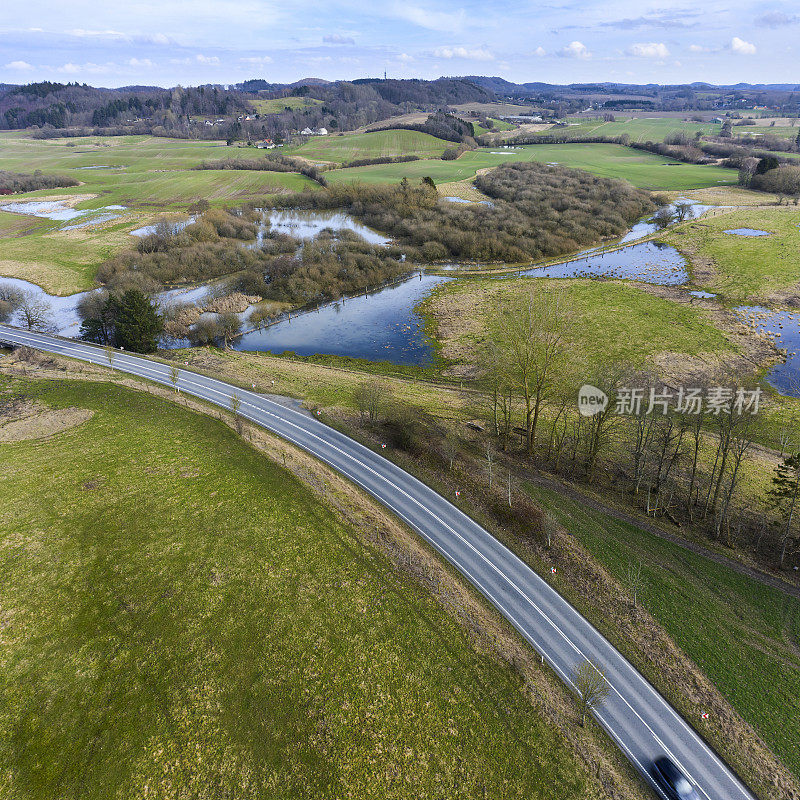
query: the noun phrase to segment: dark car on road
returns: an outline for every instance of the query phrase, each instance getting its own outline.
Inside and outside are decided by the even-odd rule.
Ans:
[[[683,772],[665,755],[654,760],[652,771],[654,779],[670,800],[700,800],[699,796]]]

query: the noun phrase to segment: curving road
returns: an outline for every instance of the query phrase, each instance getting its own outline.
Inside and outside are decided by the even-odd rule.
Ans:
[[[234,392],[241,398],[239,414],[313,454],[364,489],[412,527],[479,590],[572,689],[571,673],[585,658],[602,667],[610,687],[609,697],[594,716],[653,788],[650,766],[655,757],[667,753],[693,781],[702,800],[754,800],[754,796],[666,701],[610,643],[540,577],[484,529],[433,490],[386,459],[313,418],[251,392],[187,370],[180,370],[178,385],[182,391],[228,409]],[[0,342],[31,347],[109,367],[109,358],[105,349],[77,341],[0,326]],[[170,367],[141,357],[114,350],[113,368],[171,386]]]

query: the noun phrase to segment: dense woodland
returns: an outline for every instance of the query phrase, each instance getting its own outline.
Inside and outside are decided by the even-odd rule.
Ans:
[[[394,186],[343,185],[330,187],[324,192],[295,194],[281,199],[280,204],[289,207],[343,208],[372,227],[387,232],[410,248],[408,257],[432,261],[450,259],[517,262],[556,256],[622,233],[635,221],[656,208],[649,194],[622,181],[600,178],[579,170],[536,163],[503,165],[476,180],[476,187],[491,199],[491,204],[456,205],[439,199],[433,182],[426,180],[414,187],[406,181]]]
[[[274,89],[261,96],[251,81],[230,90],[217,86],[161,88],[99,89],[85,85],[44,82],[22,86],[0,88],[0,128],[17,129],[35,127],[44,135],[54,135],[67,129],[78,135],[102,130],[108,133],[149,133],[179,137],[245,140],[268,137],[283,139],[306,127],[326,127],[331,130],[351,130],[407,111],[420,109],[434,111],[453,103],[491,100],[491,95],[483,89],[461,79],[442,79],[435,81],[365,81],[310,84]],[[310,101],[306,106],[286,109],[278,113],[258,114],[253,101],[260,96],[269,98],[304,97]],[[224,122],[208,126],[204,123],[208,118]]]

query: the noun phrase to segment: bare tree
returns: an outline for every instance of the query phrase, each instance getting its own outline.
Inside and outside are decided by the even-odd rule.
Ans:
[[[179,391],[179,386],[178,386],[180,375],[180,371],[178,367],[174,364],[169,366],[169,370],[170,380],[177,394]]]
[[[217,321],[219,334],[223,340],[225,349],[228,349],[232,340],[238,336],[242,327],[242,323],[238,315],[232,312],[224,312],[219,314]]]
[[[587,714],[601,706],[610,693],[610,688],[601,669],[589,660],[583,660],[575,670],[573,676],[573,682],[578,696],[581,715],[580,725],[584,727]]]
[[[680,223],[686,220],[691,214],[693,203],[685,201],[681,201],[674,204],[674,214],[676,222]]]
[[[15,312],[19,322],[29,330],[40,330],[45,331],[54,329],[54,321],[50,304],[33,292],[24,292]]]
[[[634,562],[632,561],[628,563],[625,578],[625,582],[632,596],[634,608],[637,608],[638,597],[645,585],[645,580],[642,571],[642,565],[640,561]]]
[[[450,431],[447,431],[444,438],[443,445],[443,452],[445,457],[448,461],[450,471],[452,471],[455,458],[458,456],[459,450],[459,441],[457,436]]]
[[[361,414],[362,419],[367,418],[373,423],[377,421],[382,402],[391,395],[384,386],[378,381],[373,380],[361,384],[354,390],[354,401]]]
[[[526,445],[527,454],[532,454],[535,442],[537,425],[544,405],[556,387],[557,367],[563,366],[568,346],[568,335],[571,319],[562,293],[557,290],[544,290],[530,295],[527,302],[520,308],[508,308],[501,313],[494,336],[509,378],[524,404]]]
[[[116,355],[116,350],[111,347],[106,347],[105,350],[106,357],[108,361],[110,367],[113,368]]]
[[[493,465],[495,458],[495,453],[492,447],[491,443],[487,443],[485,450],[486,458],[488,466],[489,484],[489,488],[491,489],[493,481]]]

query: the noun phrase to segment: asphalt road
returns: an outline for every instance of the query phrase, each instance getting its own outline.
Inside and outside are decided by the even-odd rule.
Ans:
[[[476,587],[486,599],[506,618],[569,686],[574,669],[586,658],[602,668],[611,690],[605,703],[594,713],[598,721],[651,785],[650,766],[654,758],[666,753],[691,779],[703,800],[753,800],[753,796],[685,721],[638,672],[597,630],[542,579],[501,543],[442,496],[383,457],[315,419],[259,395],[187,370],[181,370],[178,383],[180,390],[230,410],[231,396],[236,393],[242,401],[238,413],[311,453],[357,484],[406,522]],[[172,387],[169,366],[116,350],[111,366],[106,350],[81,342],[0,326],[0,342],[20,344],[107,366]]]

